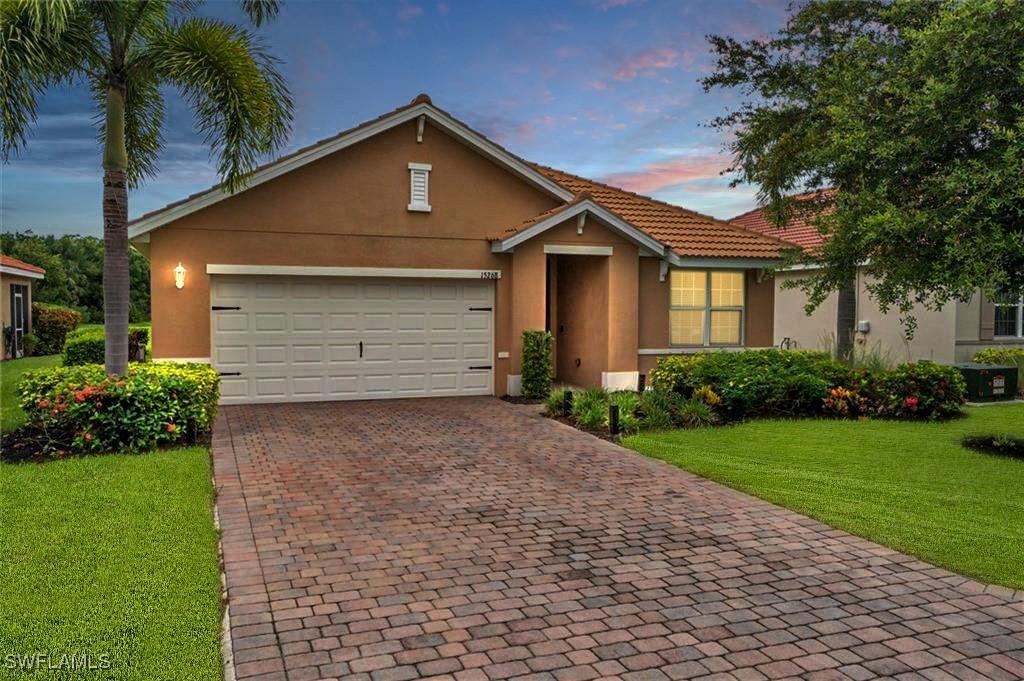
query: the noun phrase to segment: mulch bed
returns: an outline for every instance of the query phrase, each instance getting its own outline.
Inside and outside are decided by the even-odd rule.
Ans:
[[[1024,459],[1024,439],[992,435],[969,436],[962,439],[961,444],[966,448],[983,453],[1020,459]]]
[[[598,438],[617,444],[621,441],[622,434],[613,435],[606,429],[590,429],[579,426],[573,419],[563,416],[556,416],[548,415],[547,417],[569,426],[575,429],[591,435]]]
[[[26,424],[12,431],[0,434],[0,462],[11,463],[33,462],[40,463],[73,456],[88,456],[120,452],[87,452],[75,451],[73,446],[74,434],[71,430],[52,425],[45,427],[34,424]],[[186,437],[176,444],[160,446],[156,449],[168,449],[192,445],[210,445],[212,432],[207,431],[198,433],[191,437]]]
[[[506,395],[499,398],[512,404],[521,405],[539,405],[544,404],[545,400],[542,398],[528,398],[520,396],[512,396]]]

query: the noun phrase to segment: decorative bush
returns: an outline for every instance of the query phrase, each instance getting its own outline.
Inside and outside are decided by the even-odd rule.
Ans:
[[[36,350],[37,354],[44,355],[58,354],[62,351],[67,334],[75,330],[81,321],[81,314],[69,308],[41,303],[32,303],[32,330],[39,340]]]
[[[965,400],[966,385],[959,368],[924,361],[916,363],[898,365],[894,370],[873,377],[866,381],[863,388],[870,404],[869,409],[873,414],[890,418],[936,419],[948,417],[958,413]]]
[[[34,334],[25,334],[22,338],[22,346],[25,356],[31,356],[35,354],[39,344],[39,338]]]
[[[634,433],[639,429],[640,421],[637,415],[639,404],[639,396],[637,392],[629,391],[616,391],[608,394],[608,405],[616,404],[619,408],[619,427],[621,432],[628,433]],[[609,415],[607,405],[604,410],[604,427],[609,425]]]
[[[525,330],[522,335],[523,354],[522,359],[522,393],[525,398],[538,399],[547,397],[551,390],[552,374],[552,366],[551,353],[552,337],[549,332],[538,330]]]
[[[70,334],[63,349],[63,362],[65,366],[71,366],[87,364],[103,364],[105,360],[105,337],[103,329],[89,329],[81,332]],[[147,328],[129,328],[129,360],[134,361],[145,361],[149,332]]]
[[[607,424],[608,392],[602,388],[595,388],[573,393],[572,416],[578,425],[583,428],[594,430],[600,429]]]
[[[678,418],[679,422],[683,427],[692,428],[704,427],[714,425],[717,420],[714,410],[706,401],[696,396],[682,401],[678,409]]]
[[[566,390],[565,388],[560,388],[550,392],[545,401],[545,410],[548,415],[553,416],[565,416],[564,402]]]
[[[215,417],[219,391],[219,376],[211,366],[199,364],[132,364],[126,376],[107,376],[102,365],[88,364],[26,372],[18,389],[19,400],[28,418],[29,427],[49,435],[39,443],[42,454],[115,451],[141,451],[158,445],[191,442],[210,430]]]
[[[672,390],[688,398],[698,393],[710,393],[720,398],[720,404],[709,403],[706,396],[701,400],[718,408],[731,418],[774,415],[807,415],[820,413],[832,387],[846,385],[851,381],[852,372],[823,352],[766,349],[735,352],[717,352],[674,356],[661,359],[651,374],[652,385],[663,390]]]
[[[663,430],[672,428],[677,425],[677,415],[682,398],[675,392],[656,389],[652,389],[640,393],[637,414],[639,421],[639,429],[644,430]]]

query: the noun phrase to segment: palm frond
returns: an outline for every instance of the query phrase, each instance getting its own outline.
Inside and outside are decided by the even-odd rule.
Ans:
[[[280,10],[280,2],[277,0],[241,0],[241,4],[243,11],[247,14],[255,26],[260,26],[267,21],[277,16]]]
[[[293,101],[278,68],[278,64],[247,31],[225,23],[208,19],[190,19],[171,25],[144,48],[139,60],[158,77],[177,86],[195,113],[199,130],[217,158],[218,171],[228,191],[237,190],[262,156],[272,152],[287,140],[293,115]]]
[[[48,86],[60,81],[70,80],[87,72],[89,68],[97,63],[98,48],[94,23],[78,4],[60,1],[39,3],[22,0],[6,0],[0,4],[0,126],[2,130],[2,145],[0,154],[5,162],[12,151],[17,153],[25,143],[28,131],[37,118],[37,99]]]

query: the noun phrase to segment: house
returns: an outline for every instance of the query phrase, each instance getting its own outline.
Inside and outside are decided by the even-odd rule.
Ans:
[[[867,350],[880,352],[895,361],[913,361],[926,359],[941,363],[966,362],[980,349],[995,346],[1024,347],[1024,304],[1020,301],[990,301],[979,290],[969,301],[952,303],[937,311],[916,304],[912,311],[918,325],[912,338],[907,339],[897,310],[882,312],[867,290],[870,277],[865,268],[859,268],[851,285],[831,295],[810,315],[805,314],[806,297],[800,289],[785,288],[785,283],[808,276],[807,268],[793,267],[775,273],[773,344],[806,348],[822,347],[826,344],[851,342]],[[781,230],[770,223],[760,208],[735,217],[730,221],[747,229],[795,243],[806,251],[813,252],[827,238],[799,215]]]
[[[762,274],[790,244],[710,217],[521,159],[419,96],[407,105],[257,169],[246,189],[232,195],[216,186],[131,221],[130,241],[151,260],[153,358],[210,362],[221,372],[223,403],[296,401],[519,393],[522,331],[547,328],[553,332],[556,377],[575,385],[633,389],[661,355],[717,349],[772,345],[775,285]]]
[[[3,355],[3,359],[23,357],[24,353],[23,339],[24,335],[30,333],[32,328],[32,281],[44,279],[45,269],[0,253],[0,309],[2,309],[2,324],[5,337]]]

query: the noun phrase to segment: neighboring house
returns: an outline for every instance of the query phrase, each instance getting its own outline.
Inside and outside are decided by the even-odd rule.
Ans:
[[[807,269],[793,268],[775,273],[774,344],[811,348],[849,341],[866,350],[880,350],[896,361],[927,359],[942,363],[969,361],[977,350],[994,346],[1024,346],[1024,324],[1021,301],[997,305],[977,292],[970,301],[952,303],[937,311],[916,305],[912,312],[918,326],[911,340],[906,339],[899,312],[894,310],[883,313],[866,290],[870,279],[864,268],[859,268],[854,281],[848,288],[832,293],[809,317],[803,310],[808,299],[800,289],[782,288],[786,282],[806,277]],[[750,230],[792,242],[812,253],[825,239],[814,226],[797,217],[782,230],[769,223],[762,209],[756,209],[733,218],[732,222]]]
[[[23,339],[24,335],[30,333],[32,328],[32,281],[44,279],[45,269],[8,256],[0,254],[0,307],[2,307],[2,325],[5,336],[3,350],[3,359],[23,357],[24,353]]]
[[[129,238],[151,260],[153,356],[157,359],[211,361],[221,374],[224,403],[519,393],[522,331],[548,328],[554,333],[557,378],[576,385],[634,388],[660,355],[773,344],[773,284],[763,278],[762,268],[778,261],[785,242],[701,214],[523,160],[442,111],[423,94],[404,107],[258,168],[246,189],[231,196],[216,186],[132,221]]]

